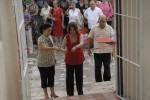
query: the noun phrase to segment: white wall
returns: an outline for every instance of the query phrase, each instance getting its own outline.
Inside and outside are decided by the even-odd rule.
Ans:
[[[21,80],[20,68],[19,57],[18,45],[16,27],[15,17],[14,12],[13,5],[11,0],[1,0],[0,7],[0,35],[1,33],[0,42],[0,81],[1,79],[0,86],[0,100],[22,100],[22,96],[21,83],[19,80]]]

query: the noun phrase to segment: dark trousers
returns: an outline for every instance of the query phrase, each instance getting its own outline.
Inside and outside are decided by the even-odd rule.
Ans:
[[[54,87],[54,79],[55,71],[55,67],[53,66],[49,67],[38,67],[40,73],[41,79],[41,87],[44,88],[50,87]]]
[[[69,96],[73,96],[74,94],[74,70],[75,72],[76,84],[78,95],[83,95],[83,88],[82,90],[83,86],[83,63],[79,65],[72,65],[66,64],[66,87],[67,95]]]
[[[95,68],[95,78],[96,82],[102,82],[102,72],[101,74],[102,62],[104,66],[103,80],[106,81],[110,81],[111,78],[110,67],[111,53],[103,53],[97,54],[99,53],[94,53]]]

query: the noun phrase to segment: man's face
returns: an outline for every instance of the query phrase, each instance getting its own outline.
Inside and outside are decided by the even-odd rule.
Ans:
[[[100,28],[102,28],[103,29],[106,25],[106,19],[104,18],[100,18],[99,20],[99,24]]]
[[[95,7],[95,2],[93,1],[91,1],[90,4],[91,9],[93,10]]]

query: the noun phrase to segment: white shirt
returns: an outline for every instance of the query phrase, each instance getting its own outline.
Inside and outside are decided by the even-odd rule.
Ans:
[[[48,6],[47,10],[44,6],[41,10],[41,16],[44,18],[45,22],[49,14],[49,12],[51,8],[51,7]]]
[[[96,6],[94,10],[90,9],[92,8],[90,6],[86,11],[85,9],[84,16],[88,21],[88,28],[91,29],[96,25],[100,16],[104,14],[103,13],[101,9],[97,7]]]
[[[70,9],[69,12],[69,23],[72,22],[77,22],[77,20],[79,16],[80,10],[77,8],[75,8],[75,10]]]

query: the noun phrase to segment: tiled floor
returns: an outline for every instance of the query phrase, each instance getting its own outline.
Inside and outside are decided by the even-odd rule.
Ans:
[[[100,98],[104,97],[103,98],[108,94],[101,94],[101,93],[105,93],[114,92],[115,90],[115,76],[116,78],[115,69],[115,61],[114,59],[111,63],[111,75],[112,77],[110,82],[103,82],[97,83],[95,82],[94,71],[94,65],[93,56],[88,56],[86,51],[84,52],[85,58],[84,66],[83,71],[84,69],[83,76],[83,81],[84,79],[83,86],[83,90],[85,95],[89,96],[85,98],[91,97],[96,94],[93,93],[100,93],[96,96],[100,95],[104,95]],[[29,60],[29,72],[30,78],[31,96],[31,100],[36,100],[45,98],[42,90],[40,87],[40,77],[39,72],[36,65],[36,52],[33,53],[35,53],[34,55],[30,55]],[[56,57],[57,63],[55,67],[55,88],[56,94],[60,97],[64,97],[66,96],[65,81],[66,75],[65,77],[66,71],[64,60],[64,54],[60,52],[56,52]],[[62,100],[83,100],[81,99],[59,99]],[[96,99],[92,98],[94,99],[82,99],[84,100],[102,100],[100,99]],[[77,95],[76,89],[76,85],[75,88],[75,95]],[[116,100],[114,99],[103,99],[106,100]],[[94,94],[92,95],[87,95],[88,94]],[[103,68],[102,71],[103,73]],[[50,92],[49,90],[48,92]],[[80,97],[82,98],[82,96]]]

